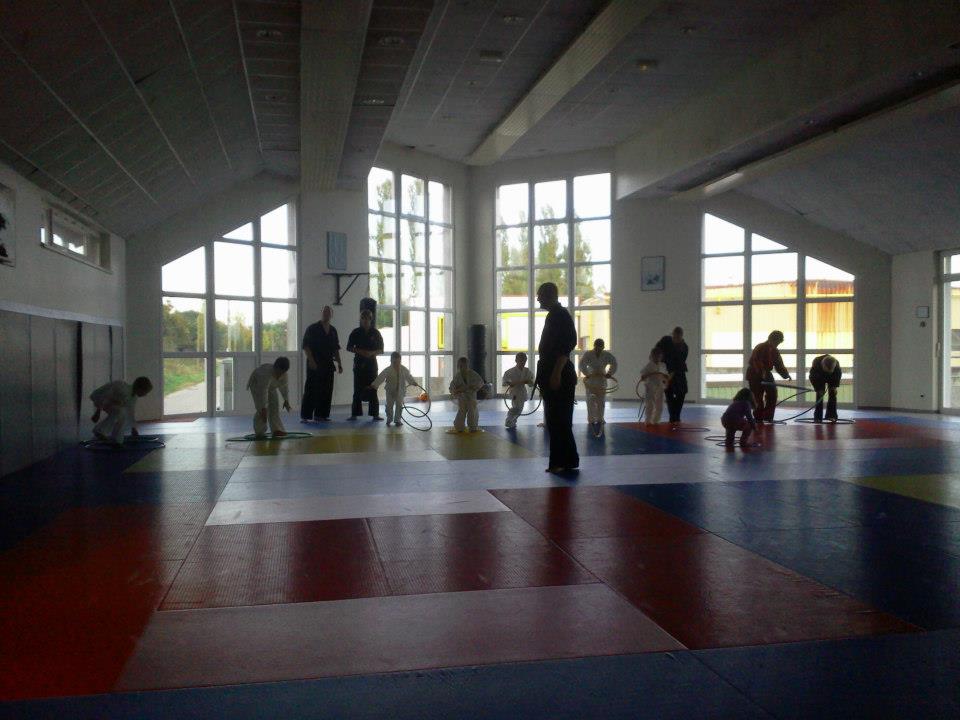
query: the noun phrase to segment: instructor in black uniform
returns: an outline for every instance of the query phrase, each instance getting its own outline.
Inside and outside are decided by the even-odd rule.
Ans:
[[[301,407],[301,419],[306,422],[316,420],[329,421],[334,381],[334,363],[338,374],[343,372],[338,334],[336,328],[331,325],[332,309],[326,305],[322,311],[321,320],[308,326],[304,335],[302,345],[307,361],[307,372]]]
[[[550,452],[548,472],[560,473],[576,470],[579,465],[579,457],[572,428],[572,419],[577,379],[577,375],[569,356],[577,344],[577,332],[569,312],[559,303],[557,284],[548,282],[541,285],[536,293],[539,306],[548,311],[539,343],[536,383],[540,390],[544,408],[545,424],[549,436]]]
[[[655,347],[661,348],[670,379],[669,383],[665,391],[665,396],[669,414],[669,423],[676,424],[680,422],[682,409],[688,389],[687,376],[687,359],[689,349],[683,338],[683,329],[678,326],[673,329],[672,335],[664,335]]]
[[[370,387],[378,375],[377,356],[384,351],[383,338],[377,329],[372,326],[373,315],[369,310],[363,310],[360,315],[360,326],[352,331],[348,340],[347,351],[354,353],[353,371],[354,375],[354,392],[350,420],[356,420],[363,412],[363,401],[367,398],[369,415],[376,421],[383,420],[379,413],[379,404],[376,391]]]

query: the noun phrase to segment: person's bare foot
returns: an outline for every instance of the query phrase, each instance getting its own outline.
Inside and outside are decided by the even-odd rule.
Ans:
[[[288,433],[287,432],[282,430],[277,430],[279,431],[275,431],[271,434],[275,437],[282,437],[287,435]]]
[[[106,435],[100,432],[94,430],[93,434],[96,439],[101,441],[105,441],[108,439]]]

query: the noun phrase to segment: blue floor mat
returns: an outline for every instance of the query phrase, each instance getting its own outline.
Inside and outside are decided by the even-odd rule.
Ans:
[[[874,718],[881,720],[900,718],[915,720],[955,718],[960,716],[960,630],[888,636],[826,642],[802,643],[718,650],[696,651],[695,656],[775,717],[784,719],[815,718],[819,720],[842,720]]]

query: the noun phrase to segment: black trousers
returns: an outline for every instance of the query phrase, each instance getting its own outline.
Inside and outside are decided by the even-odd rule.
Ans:
[[[572,383],[565,372],[561,385],[556,391],[548,387],[540,387],[543,403],[546,429],[548,433],[550,449],[549,467],[571,469],[579,467],[579,456],[572,426],[574,403],[576,387],[576,376],[571,372]]]
[[[685,399],[688,389],[686,375],[683,373],[676,373],[665,391],[665,398],[668,409],[670,422],[679,422],[681,418],[681,414]]]
[[[814,412],[814,420],[818,422],[822,421],[824,417],[823,412],[823,394],[827,393],[827,402],[826,419],[837,419],[837,387],[829,387],[824,383],[811,381],[817,397],[817,401]]]
[[[307,420],[328,418],[330,414],[334,381],[334,370],[332,365],[328,368],[308,369],[303,394],[301,408],[301,418]]]
[[[368,414],[372,417],[379,416],[379,403],[377,390],[368,388],[378,375],[378,366],[375,360],[354,365],[354,388],[351,412],[351,416],[359,416],[363,414],[363,402],[368,401]]]

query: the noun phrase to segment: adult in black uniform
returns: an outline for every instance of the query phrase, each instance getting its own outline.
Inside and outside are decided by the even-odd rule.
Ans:
[[[308,326],[303,337],[302,345],[307,361],[307,372],[301,407],[301,420],[306,421],[320,420],[329,422],[334,380],[334,362],[338,373],[343,373],[337,329],[331,325],[332,309],[326,305],[322,311],[321,320]]]
[[[814,422],[823,422],[823,395],[828,394],[826,417],[828,421],[837,419],[837,392],[842,376],[842,371],[837,360],[829,354],[818,356],[812,361],[808,377],[816,393],[817,400],[814,413]]]
[[[369,310],[363,310],[360,316],[360,326],[350,333],[346,350],[355,354],[353,367],[354,379],[354,389],[352,407],[350,420],[356,420],[363,412],[363,400],[367,398],[369,415],[376,421],[382,420],[379,411],[379,404],[376,391],[370,388],[378,374],[377,356],[384,351],[383,338],[377,329],[372,326],[373,315]]]
[[[683,328],[675,327],[671,335],[664,335],[655,347],[661,348],[670,379],[669,383],[665,391],[665,397],[669,414],[669,422],[675,424],[680,422],[680,417],[688,387],[686,374],[688,369],[686,363],[689,349],[683,338]]]
[[[539,343],[536,384],[540,389],[543,402],[546,428],[549,435],[550,453],[548,472],[560,473],[578,469],[579,457],[572,427],[574,401],[577,382],[577,375],[569,356],[577,344],[577,332],[570,314],[558,301],[558,287],[552,281],[541,285],[536,294],[540,307],[548,311]]]

